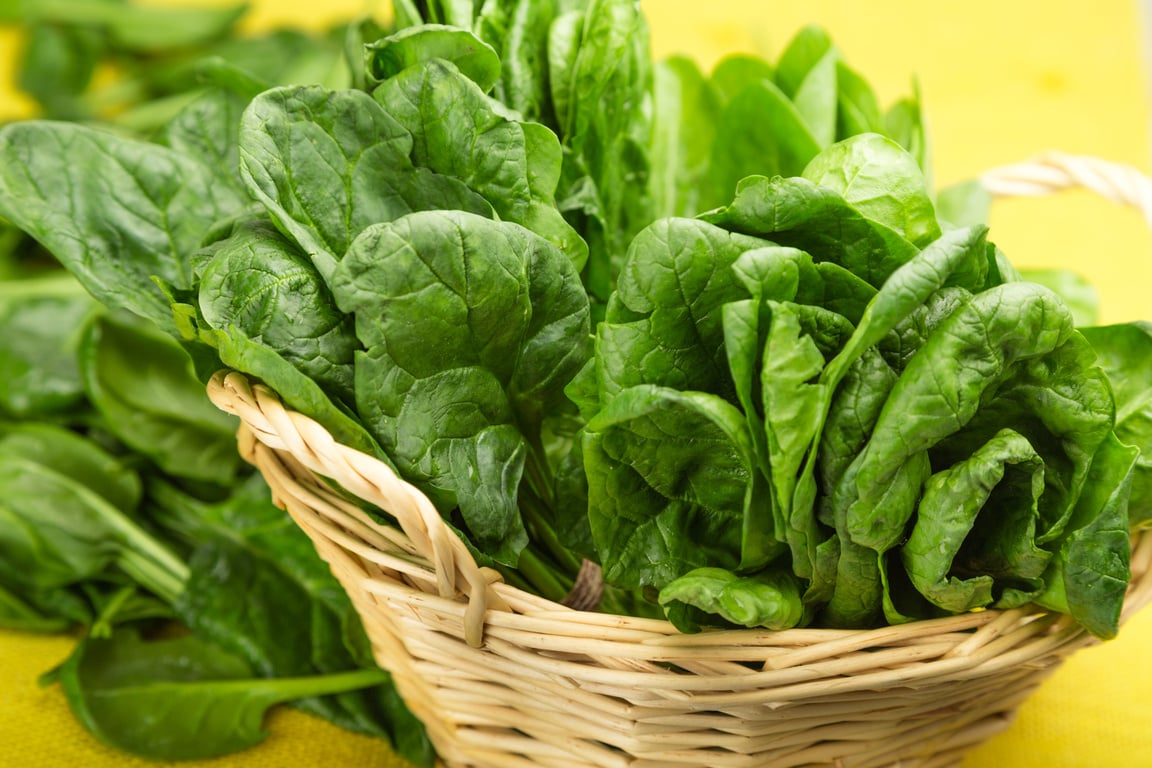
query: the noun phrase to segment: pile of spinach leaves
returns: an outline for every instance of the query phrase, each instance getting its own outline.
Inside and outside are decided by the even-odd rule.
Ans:
[[[734,56],[706,75],[684,58],[652,63],[639,6],[625,0],[401,1],[388,29],[366,20],[346,28],[347,83],[273,86],[228,66],[148,138],[62,121],[27,121],[0,129],[0,216],[62,262],[103,308],[100,322],[169,342],[200,382],[223,367],[260,379],[343,443],[377,456],[425,492],[482,563],[500,569],[507,581],[559,601],[585,558],[600,563],[606,582],[603,610],[667,617],[686,632],[713,626],[872,626],[1030,602],[1070,614],[1099,637],[1114,635],[1128,574],[1129,530],[1149,518],[1152,401],[1140,361],[1152,359],[1149,325],[1081,329],[1064,299],[1017,273],[955,197],[931,193],[925,133],[916,96],[886,110],[821,29],[804,29],[775,62]],[[99,435],[132,423],[116,439],[164,471],[228,465],[162,453],[214,440],[191,433],[178,442],[133,421],[136,410],[173,401],[170,393],[127,382],[145,356],[122,356],[120,377],[88,378],[82,394],[105,413]],[[218,486],[224,497],[205,503],[180,482],[144,483],[161,512],[144,521],[220,558],[249,544],[227,501],[256,480],[190,479]],[[99,565],[138,580],[150,605],[169,611],[231,598],[226,583],[200,584],[191,572],[167,584],[142,581],[162,564],[127,562],[115,547]],[[63,670],[61,680],[106,680]],[[128,659],[114,648],[90,658]],[[279,543],[261,549],[276,564]]]
[[[288,702],[349,729],[389,739],[415,764],[431,764],[431,751],[421,728],[399,699],[388,675],[377,668],[353,605],[303,533],[272,502],[264,480],[238,460],[234,421],[207,403],[186,351],[170,336],[132,314],[104,310],[67,272],[0,283],[0,483],[0,626],[23,631],[59,633],[83,628],[72,656],[44,679],[60,684],[79,720],[105,743],[154,759],[206,758],[254,745],[263,739],[262,716],[271,705]]]

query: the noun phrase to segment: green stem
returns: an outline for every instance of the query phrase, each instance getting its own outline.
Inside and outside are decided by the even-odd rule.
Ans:
[[[581,566],[581,560],[566,547],[549,523],[544,511],[548,508],[530,485],[521,488],[520,505],[521,513],[532,541],[540,543],[569,578],[574,578]]]
[[[246,680],[240,680],[216,684],[225,687],[234,686],[239,689],[249,689],[263,686],[271,690],[278,701],[285,702],[303,698],[341,693],[388,683],[391,679],[389,673],[377,668],[369,668],[309,677],[272,678],[257,682]]]
[[[551,566],[537,553],[530,546],[522,551],[518,567],[519,572],[530,584],[534,592],[552,601],[559,602],[565,598],[570,590],[570,586],[561,581]]]
[[[129,548],[124,548],[118,562],[125,574],[172,606],[182,593],[189,576],[188,567],[183,563],[176,560],[177,568],[171,563],[166,565],[159,563],[145,555]]]

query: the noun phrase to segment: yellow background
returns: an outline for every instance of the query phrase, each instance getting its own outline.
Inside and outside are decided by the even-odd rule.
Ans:
[[[794,32],[806,23],[823,23],[855,69],[872,82],[886,104],[908,93],[914,78],[920,83],[932,130],[935,179],[941,186],[1049,149],[1093,155],[1148,170],[1149,126],[1140,12],[1135,0],[1021,2],[969,0],[963,3],[904,0],[793,0],[786,2],[646,0],[656,56],[687,52],[708,67],[727,52],[746,51],[775,57]],[[962,768],[1145,768],[1152,765],[1152,612],[1150,608],[1130,622],[1117,640],[1081,652],[1061,668],[1021,710],[1013,728],[971,753]],[[1085,193],[1065,193],[1053,198],[998,202],[991,234],[1016,264],[1077,269],[1099,289],[1103,323],[1152,318],[1146,297],[1152,282],[1152,242],[1141,216]],[[0,765],[42,768],[73,765],[97,768],[156,766],[111,752],[94,743],[72,719],[57,688],[38,689],[35,677],[67,656],[72,640],[0,632]],[[269,718],[270,738],[257,750],[206,765],[218,768],[277,768],[343,766],[381,768],[399,765],[379,742],[351,735],[288,709]],[[354,0],[256,0],[245,25],[256,30],[282,23],[328,22],[383,5]],[[16,32],[0,29],[0,120],[28,115],[28,105],[6,87],[19,40]]]

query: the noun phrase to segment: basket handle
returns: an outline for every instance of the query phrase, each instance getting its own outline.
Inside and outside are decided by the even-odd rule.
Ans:
[[[995,197],[1044,196],[1068,189],[1081,188],[1094,192],[1114,202],[1130,206],[1140,212],[1152,229],[1152,179],[1133,166],[1092,157],[1052,151],[1038,155],[1027,161],[991,169],[979,177],[980,184]]]
[[[499,578],[491,569],[480,568],[460,538],[449,529],[432,503],[421,491],[401,478],[384,462],[337,442],[328,431],[311,418],[286,408],[278,395],[264,384],[250,382],[241,372],[219,371],[211,378],[206,387],[209,398],[220,409],[241,419],[238,443],[247,460],[258,464],[253,437],[269,449],[286,453],[316,475],[330,479],[350,493],[376,505],[394,518],[419,555],[429,561],[435,575],[439,596],[453,599],[466,594],[468,603],[464,618],[465,640],[474,647],[481,646],[486,611],[490,608],[507,609],[507,604],[492,591],[491,583]]]

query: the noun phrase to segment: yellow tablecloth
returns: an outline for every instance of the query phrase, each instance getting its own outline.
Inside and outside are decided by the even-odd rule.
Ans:
[[[671,0],[646,0],[656,54],[689,53],[708,66],[729,51],[749,51],[775,55],[802,24],[825,24],[852,64],[873,83],[886,103],[908,92],[914,77],[920,82],[934,140],[935,180],[942,185],[1051,149],[1093,155],[1148,169],[1149,127],[1139,10],[1135,0],[1098,0],[1089,7],[1066,0],[1041,4],[972,0],[962,4],[885,0],[857,3],[835,0],[776,1],[716,0],[703,4]],[[963,768],[1145,768],[1152,764],[1152,612],[1150,608],[1130,622],[1117,640],[1080,652],[1059,670],[1021,710],[1012,728],[969,755]],[[1083,193],[1067,193],[1055,198],[998,203],[991,235],[1016,263],[1028,266],[1056,266],[1078,269],[1096,285],[1101,298],[1103,323],[1152,318],[1145,296],[1152,281],[1152,242],[1140,216]],[[58,689],[38,689],[34,678],[67,655],[72,641],[0,632],[0,765],[39,768],[75,765],[87,768],[131,768],[150,765],[107,750],[92,741],[72,719]],[[385,767],[402,765],[378,742],[346,733],[288,709],[271,716],[267,742],[251,752],[207,764],[216,768]],[[364,0],[254,0],[247,24],[254,29],[309,20],[331,21],[366,9]],[[27,115],[27,106],[8,86],[18,35],[0,30],[0,120]]]

